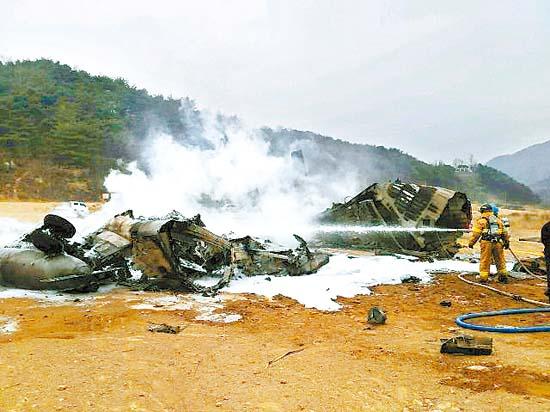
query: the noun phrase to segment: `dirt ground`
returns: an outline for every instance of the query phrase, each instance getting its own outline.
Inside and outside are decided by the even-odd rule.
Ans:
[[[53,202],[22,202],[0,201],[0,217],[13,218],[25,222],[35,222],[48,213],[60,203]]]
[[[254,296],[228,295],[222,311],[242,315],[242,320],[227,324],[196,320],[196,309],[167,310],[160,305],[152,309],[132,308],[144,300],[168,294],[131,292],[121,289],[88,300],[52,305],[28,299],[0,299],[0,316],[18,320],[19,329],[14,333],[0,335],[0,411],[50,410],[169,411],[325,411],[358,410],[391,411],[550,411],[550,350],[548,333],[530,334],[481,334],[494,338],[494,353],[489,356],[452,356],[439,353],[440,339],[463,332],[454,325],[456,315],[469,312],[527,306],[486,290],[473,287],[448,274],[437,276],[430,285],[377,286],[372,295],[337,300],[344,306],[341,311],[328,313],[306,308],[292,300],[281,297],[270,300]],[[539,280],[529,280],[498,287],[538,300],[543,300],[544,285]],[[530,315],[491,320],[486,323],[537,324],[550,323],[550,315]],[[531,212],[515,217],[522,224],[517,236],[535,235],[542,211],[534,211],[537,219],[527,218]],[[388,324],[368,327],[365,320],[369,308],[375,305],[384,308],[388,315]],[[176,335],[148,332],[150,322],[182,326],[182,331]],[[524,254],[541,253],[540,245],[517,242]],[[444,298],[452,302],[451,308],[439,304]],[[274,360],[291,351],[296,351],[269,365]]]

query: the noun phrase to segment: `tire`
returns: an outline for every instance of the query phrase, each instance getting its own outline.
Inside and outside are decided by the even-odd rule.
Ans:
[[[76,233],[76,229],[72,223],[65,219],[57,215],[49,214],[44,217],[44,227],[49,229],[57,235],[63,238],[69,238],[73,237]]]
[[[64,250],[63,243],[59,240],[38,229],[29,234],[30,240],[35,247],[48,255],[54,255],[61,254]]]

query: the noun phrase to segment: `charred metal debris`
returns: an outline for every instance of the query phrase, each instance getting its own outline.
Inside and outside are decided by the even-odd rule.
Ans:
[[[345,203],[336,203],[319,215],[318,219],[320,223],[337,227],[358,227],[385,226],[391,229],[399,226],[402,230],[374,231],[325,231],[318,234],[312,244],[317,246],[375,250],[384,253],[397,253],[425,258],[448,258],[454,256],[460,248],[457,241],[469,227],[472,219],[471,203],[465,194],[444,188],[405,183],[398,180],[392,183],[373,184]]]
[[[130,210],[113,217],[104,227],[79,242],[70,242],[76,231],[70,222],[56,215],[47,215],[42,226],[28,234],[15,246],[0,249],[0,284],[20,288],[83,291],[91,291],[106,283],[116,282],[136,289],[186,291],[212,295],[228,284],[233,276],[275,275],[301,275],[315,272],[329,261],[328,254],[311,251],[305,240],[294,234],[300,245],[294,250],[279,248],[251,237],[232,239],[212,233],[206,228],[199,215],[189,219],[174,211],[163,217],[136,218]],[[309,244],[318,247],[329,247],[370,250],[380,254],[411,255],[422,259],[449,258],[455,255],[459,248],[457,241],[469,227],[472,217],[470,202],[465,194],[440,187],[424,186],[396,181],[392,183],[373,184],[345,203],[337,203],[318,216],[319,224],[333,229],[320,231]],[[197,280],[204,277],[213,277],[219,280],[212,286],[203,286]],[[372,226],[388,227],[388,230],[370,230]],[[354,230],[365,227],[369,230]]]
[[[274,250],[264,243],[250,237],[231,239],[214,234],[206,228],[199,215],[189,219],[174,211],[161,218],[135,218],[130,210],[113,217],[104,227],[88,236],[80,243],[69,241],[76,231],[70,222],[56,215],[46,215],[43,226],[24,236],[16,246],[0,249],[0,283],[7,286],[34,289],[48,289],[72,291],[93,291],[103,284],[114,282],[141,290],[164,290],[183,291],[212,295],[228,284],[234,275],[299,275],[313,273],[328,262],[328,255],[311,251],[303,239],[295,235],[300,244],[296,249]],[[220,278],[214,286],[202,286],[195,280],[205,276]],[[138,278],[132,277],[132,273],[140,273]]]

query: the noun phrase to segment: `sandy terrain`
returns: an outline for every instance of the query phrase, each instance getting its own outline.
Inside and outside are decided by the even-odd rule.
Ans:
[[[38,222],[47,214],[52,211],[55,207],[60,205],[62,203],[56,202],[24,202],[0,201],[0,217],[14,218],[23,222],[32,222],[30,223]],[[88,202],[87,205],[90,211],[96,211],[101,207],[101,203],[95,202]]]
[[[20,202],[0,201],[0,217],[13,218],[25,222],[33,222],[39,221],[42,217],[48,213],[60,203],[53,202]]]
[[[337,300],[345,306],[340,312],[328,313],[307,309],[287,298],[265,299],[254,296],[228,296],[221,312],[241,314],[242,320],[227,324],[196,320],[196,309],[167,310],[162,305],[149,309],[131,308],[144,300],[165,295],[118,290],[91,300],[53,305],[26,299],[0,299],[0,317],[17,320],[19,331],[0,335],[0,411],[41,410],[188,411],[217,410],[246,411],[335,411],[345,410],[406,411],[550,411],[550,354],[548,334],[485,334],[494,338],[494,355],[475,357],[443,355],[439,353],[439,339],[457,333],[453,320],[460,313],[525,306],[507,298],[465,284],[452,275],[441,275],[430,285],[378,286],[373,295]],[[518,235],[535,235],[542,210],[517,215],[511,224]],[[512,283],[501,288],[539,300],[543,298],[543,283],[534,280]],[[368,327],[364,318],[373,304],[385,308],[389,317],[387,325]],[[550,323],[550,316],[532,316],[495,319],[491,323]],[[150,333],[147,329],[149,322],[183,326],[183,330],[176,335]],[[522,253],[541,253],[540,245],[527,243]],[[290,351],[298,351],[269,366],[268,362]],[[452,301],[449,309],[438,303],[445,298]],[[516,228],[515,221],[521,222],[521,230]],[[5,215],[0,204],[0,216]]]

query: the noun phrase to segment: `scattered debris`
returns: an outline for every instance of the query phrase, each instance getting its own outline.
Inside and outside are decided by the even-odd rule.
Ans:
[[[543,257],[527,257],[521,258],[521,260],[515,263],[512,270],[513,272],[517,272],[526,273],[526,269],[538,276],[545,277],[547,271],[545,258]]]
[[[525,272],[517,272],[512,270],[508,272],[508,276],[513,279],[518,280],[524,280],[532,278],[533,277]]]
[[[148,326],[148,331],[158,333],[178,334],[182,329],[180,326],[172,326],[164,323],[160,324],[156,324],[152,323]]]
[[[270,367],[270,366],[286,357],[290,355],[296,354],[303,351],[306,348],[300,348],[300,349],[289,351],[284,354],[279,356],[268,362],[266,368]]]
[[[402,283],[410,283],[414,284],[422,282],[422,281],[419,277],[411,275],[406,277],[401,280]]]
[[[490,355],[492,352],[493,339],[486,337],[476,337],[469,335],[460,335],[449,339],[441,339],[441,346],[440,353],[442,353],[472,355]]]
[[[439,304],[444,307],[451,307],[452,303],[450,300],[442,300]]]
[[[370,324],[385,324],[387,317],[386,313],[381,309],[377,307],[373,307],[369,310],[368,314],[367,321]]]

